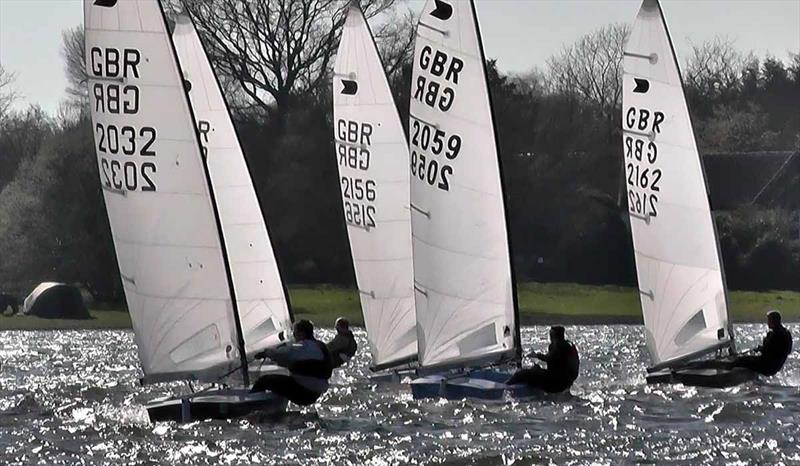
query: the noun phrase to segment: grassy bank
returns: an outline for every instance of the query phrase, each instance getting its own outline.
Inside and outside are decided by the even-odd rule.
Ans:
[[[596,286],[560,283],[524,283],[518,289],[520,311],[523,324],[543,324],[560,323],[575,324],[622,323],[641,323],[638,291],[633,288],[610,286]],[[331,326],[338,316],[344,316],[357,325],[363,325],[358,295],[355,290],[326,286],[309,287],[291,287],[290,293],[296,318],[307,318],[322,326]],[[786,321],[800,321],[800,293],[784,291],[758,292],[732,291],[730,295],[732,316],[735,322],[762,322],[766,311],[772,308],[781,309]],[[93,319],[87,320],[44,319],[27,316],[0,317],[0,330],[18,329],[73,328],[130,328],[130,319],[125,311],[92,311]]]

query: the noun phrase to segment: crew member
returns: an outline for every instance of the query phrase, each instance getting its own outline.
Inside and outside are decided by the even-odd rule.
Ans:
[[[506,383],[510,384],[526,384],[530,387],[543,390],[549,393],[558,393],[569,389],[578,376],[579,370],[579,359],[578,352],[574,344],[565,338],[565,330],[563,326],[552,326],[549,333],[550,342],[547,354],[534,353],[534,357],[547,363],[547,369],[543,368],[536,364],[531,368],[518,370]]]
[[[348,362],[357,352],[357,343],[353,334],[349,327],[349,321],[343,317],[339,317],[335,323],[335,328],[337,332],[336,336],[327,344],[327,348],[332,360],[333,368],[337,368]]]
[[[750,355],[738,356],[727,365],[730,367],[741,367],[746,368],[766,376],[771,376],[780,371],[792,349],[792,337],[788,329],[783,326],[780,312],[776,310],[772,310],[767,313],[767,323],[769,330],[761,345],[754,350],[759,355]]]
[[[261,359],[268,358],[278,365],[288,369],[291,375],[269,374],[260,377],[254,384],[250,392],[269,391],[286,398],[296,404],[305,406],[314,403],[329,387],[328,381],[332,372],[331,358],[325,345],[314,337],[314,326],[309,320],[300,320],[294,324],[293,331],[295,343],[265,350],[254,357]]]

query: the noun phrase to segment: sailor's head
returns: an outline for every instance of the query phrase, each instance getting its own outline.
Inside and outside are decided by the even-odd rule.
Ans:
[[[565,338],[565,328],[562,326],[551,326],[549,334],[550,340],[554,342],[559,341],[563,341]]]
[[[340,317],[336,319],[335,324],[335,329],[339,332],[344,332],[349,330],[349,321],[342,317]]]
[[[294,338],[296,341],[300,341],[314,338],[314,328],[313,323],[308,320],[303,319],[298,321],[294,324],[293,331]]]
[[[772,309],[766,314],[767,320],[768,328],[773,329],[781,325],[781,313],[777,310]]]

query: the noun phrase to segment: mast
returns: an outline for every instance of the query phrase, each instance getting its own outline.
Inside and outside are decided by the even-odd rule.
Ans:
[[[506,239],[508,246],[509,264],[511,281],[515,328],[514,335],[517,362],[521,366],[522,360],[521,324],[520,322],[516,279],[513,260],[513,252],[510,228],[508,208],[508,196],[503,173],[503,166],[498,139],[498,135],[491,90],[489,85],[488,72],[486,66],[486,61],[485,52],[482,40],[482,36],[479,25],[474,0],[470,0],[470,3],[475,21],[475,26],[486,85],[486,90],[489,100],[490,112],[500,177],[500,184],[503,196],[503,208],[506,227]]]
[[[698,150],[675,51],[660,3],[656,0],[643,0],[624,50],[622,136],[628,205],[647,342],[655,368],[675,366],[725,347],[734,348],[732,328],[728,312],[728,295],[716,227],[711,210],[706,177]]]
[[[429,0],[424,7],[417,30],[411,96],[409,138],[411,152],[412,194],[415,281],[421,361],[424,371],[492,365],[518,359],[521,352],[518,311],[510,249],[507,210],[491,97],[489,92],[486,63],[473,2]]]
[[[284,298],[291,321],[294,322],[294,314],[286,282],[283,278],[281,263],[274,245],[271,240],[270,243],[272,254],[277,265],[278,277],[282,286]],[[268,223],[264,217],[263,210],[263,203],[259,191],[254,187],[254,193],[259,206],[262,209],[261,214],[263,223],[267,231],[269,238],[273,238],[272,232]],[[230,119],[232,115],[227,97],[225,96],[224,92],[220,92],[225,109]],[[197,30],[193,17],[185,6],[186,0],[180,0],[184,6],[184,10],[191,23],[193,28]],[[232,125],[237,144],[241,147],[241,139],[236,125]],[[204,42],[199,40],[205,60],[208,60],[208,53]],[[252,170],[247,157],[242,157],[248,173],[252,174]],[[221,91],[222,88],[217,73],[213,72],[216,85]]]
[[[413,286],[413,262],[410,202],[410,180],[408,143],[378,50],[366,19],[356,2],[351,2],[347,9],[346,18],[336,56],[332,78],[335,156],[340,185],[340,194],[362,311],[373,358],[372,370],[390,369],[410,364],[417,356],[415,301]]]
[[[416,353],[408,357],[405,357],[394,360],[381,365],[372,366],[372,370],[377,371],[381,370],[398,368],[410,365],[418,361],[418,354]],[[377,51],[378,47],[373,33],[360,5],[360,0],[351,0],[351,5],[357,8],[360,15],[366,27],[366,29],[371,40],[373,48]],[[380,53],[377,54],[381,69],[388,85],[388,77],[386,74],[386,68]],[[400,121],[400,116],[393,95],[392,100],[394,113],[398,122]],[[413,291],[413,271],[412,274],[412,295],[412,305],[415,300],[415,294]],[[406,144],[406,155],[408,158],[408,149]],[[410,209],[410,191],[409,194],[409,204],[408,208]]]
[[[235,290],[232,278],[230,263],[224,238],[217,202],[206,159],[201,156],[207,187],[210,197],[226,274],[235,326],[243,380],[245,386],[250,386],[248,363],[244,338]],[[185,79],[173,40],[171,32],[168,27],[169,23],[160,0],[155,0],[158,4],[163,23],[167,29],[168,42],[181,80]],[[195,142],[198,149],[202,149],[201,139],[195,123],[196,119],[185,85],[183,90],[184,100],[192,119],[191,125],[193,130]]]
[[[709,212],[715,243],[716,250],[719,262],[726,310],[728,314],[728,330],[730,337],[728,346],[733,354],[736,354],[735,336],[733,323],[730,317],[730,302],[725,271],[724,264],[719,241],[719,235],[712,209],[709,208]],[[656,0],[664,29],[666,32],[667,38],[678,75],[680,79],[682,91],[685,97],[685,89],[684,82],[672,39],[660,1]],[[706,193],[708,198],[709,206],[711,205],[709,193],[708,182],[702,158],[699,154],[700,160],[701,175],[703,180]],[[690,126],[693,130],[694,127],[690,111],[688,115]]]

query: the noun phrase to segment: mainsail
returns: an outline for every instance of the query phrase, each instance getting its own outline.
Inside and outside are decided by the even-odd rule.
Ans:
[[[228,257],[247,353],[256,352],[280,342],[279,334],[291,329],[291,318],[286,294],[268,232],[245,158],[240,146],[223,94],[192,21],[188,16],[179,15],[172,36],[194,113],[202,147],[214,191]]]
[[[334,67],[333,91],[334,99],[334,135],[343,204],[363,313],[375,368],[391,367],[414,359],[417,354],[413,283],[408,156],[408,147],[396,107],[373,39],[365,18],[359,7],[354,5],[349,8]]]
[[[126,298],[134,327],[141,365],[147,382],[185,379],[214,380],[241,366],[244,359],[243,341],[236,313],[236,304],[215,204],[183,80],[161,6],[156,0],[84,0],[86,64],[99,173]]]
[[[624,51],[623,104],[622,122],[625,175],[642,310],[646,329],[647,345],[655,366],[665,366],[733,344],[727,309],[727,296],[715,228],[709,204],[705,179],[682,86],[680,70],[658,0],[644,0]]]
[[[423,367],[442,367],[497,362],[517,357],[520,349],[515,287],[511,267],[504,197],[482,46],[473,1],[429,0],[423,8],[417,29],[411,90],[409,133],[411,156],[411,198],[414,268],[418,330],[419,360]]]

